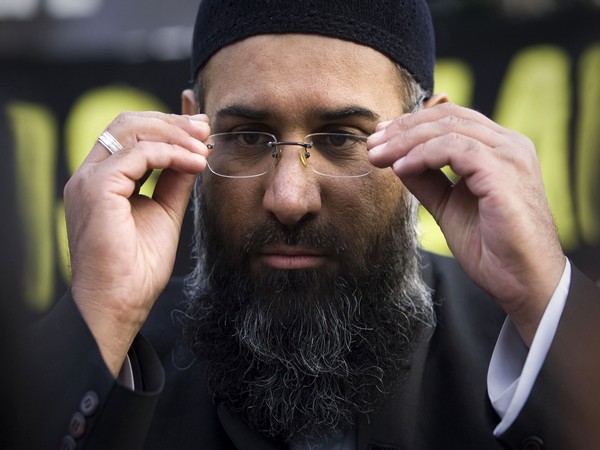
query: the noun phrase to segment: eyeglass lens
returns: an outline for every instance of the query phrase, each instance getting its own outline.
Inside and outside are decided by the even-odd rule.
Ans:
[[[213,150],[207,161],[211,171],[217,175],[232,178],[247,178],[263,175],[278,165],[280,158],[284,158],[284,153],[289,151],[296,152],[302,164],[319,174],[330,177],[347,178],[362,177],[372,172],[372,167],[368,161],[366,136],[338,133],[316,133],[308,135],[304,138],[304,142],[291,142],[278,143],[276,137],[268,133],[245,131],[241,132],[221,133],[210,136],[208,146]]]

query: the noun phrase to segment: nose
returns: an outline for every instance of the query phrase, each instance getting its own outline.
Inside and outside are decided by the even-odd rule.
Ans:
[[[266,185],[263,201],[263,206],[265,210],[271,213],[284,225],[291,226],[303,220],[306,216],[317,215],[321,208],[321,188],[315,177],[315,173],[303,164],[299,156],[299,151],[304,149],[295,145],[284,144],[279,148],[281,152],[278,164],[265,177]]]

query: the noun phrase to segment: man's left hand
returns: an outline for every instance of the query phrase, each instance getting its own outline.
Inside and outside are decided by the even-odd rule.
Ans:
[[[530,345],[540,320],[564,270],[565,262],[545,193],[540,169],[534,145],[527,137],[502,127],[478,112],[449,103],[402,115],[393,121],[380,124],[376,133],[368,139],[370,161],[377,167],[391,167],[395,173],[437,221],[453,254],[473,281],[490,294],[510,316],[525,342]],[[454,184],[440,169],[448,165],[460,178]]]

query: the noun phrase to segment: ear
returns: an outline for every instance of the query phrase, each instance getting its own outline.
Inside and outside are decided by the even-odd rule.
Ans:
[[[200,113],[198,104],[196,100],[196,97],[194,93],[191,89],[187,89],[182,92],[181,97],[182,103],[181,107],[182,111],[182,114],[191,115],[195,115]]]
[[[435,94],[433,95],[428,99],[424,102],[424,108],[430,108],[437,105],[449,102],[450,101],[448,95],[444,93],[439,93],[441,94]]]

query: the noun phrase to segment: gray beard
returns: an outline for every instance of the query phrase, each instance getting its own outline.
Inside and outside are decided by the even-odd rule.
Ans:
[[[384,236],[364,236],[362,255],[352,254],[352,242],[344,242],[333,225],[307,222],[290,229],[276,222],[266,223],[248,233],[243,251],[229,247],[200,194],[195,200],[196,225],[195,252],[199,262],[187,280],[188,304],[183,336],[199,359],[206,362],[209,388],[218,401],[223,401],[255,431],[281,442],[317,442],[353,426],[358,417],[375,411],[382,395],[390,392],[408,369],[412,349],[423,327],[432,327],[435,322],[430,292],[421,279],[415,227],[416,214],[412,198],[407,195]],[[251,274],[247,254],[271,242],[311,245],[341,256],[340,270],[286,270],[266,269]]]

